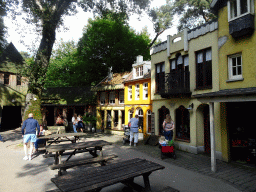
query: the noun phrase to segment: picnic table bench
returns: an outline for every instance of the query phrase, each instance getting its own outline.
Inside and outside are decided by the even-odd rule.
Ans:
[[[89,152],[94,158],[98,156],[97,151],[99,151],[100,155],[100,157],[103,157],[103,153],[102,150],[103,146],[107,145],[111,145],[112,144],[108,142],[103,140],[96,140],[94,141],[89,141],[77,143],[69,143],[56,145],[46,146],[46,151],[49,153],[44,157],[54,157],[55,159],[55,165],[57,165],[52,167],[56,167],[59,169],[58,174],[58,175],[62,175],[62,170],[65,169],[65,166],[59,166],[59,164],[63,164],[72,165],[67,163],[72,156],[78,153],[80,153]],[[63,163],[61,159],[63,155],[68,155],[68,157]],[[107,161],[108,160],[107,156],[104,160],[104,158],[102,158],[101,162]],[[83,163],[87,163],[85,159]],[[56,154],[51,154],[51,153],[55,153]],[[81,162],[77,164],[81,164]],[[92,158],[91,161],[93,162]],[[65,152],[68,151],[70,152]]]
[[[52,178],[51,181],[57,186],[59,190],[64,192],[71,191],[69,192],[81,191],[86,192],[95,191],[99,191],[103,188],[120,182],[129,187],[139,192],[144,191],[151,191],[149,176],[152,172],[158,170],[166,168],[159,164],[144,159],[137,158],[115,163],[104,166],[89,168],[85,170],[71,172],[65,175],[56,178]],[[144,182],[144,187],[134,182],[134,178],[139,176],[143,176]]]

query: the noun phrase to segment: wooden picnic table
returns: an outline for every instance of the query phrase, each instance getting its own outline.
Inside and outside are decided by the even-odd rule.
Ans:
[[[55,178],[50,179],[59,189],[59,190],[64,192],[68,191],[72,192],[79,191],[87,192],[92,191],[99,191],[103,188],[120,182],[130,187],[139,192],[144,191],[151,191],[149,176],[152,172],[158,170],[166,168],[159,164],[143,159],[136,158],[132,159],[99,167],[88,168],[84,170],[77,171],[71,172],[65,175]],[[135,183],[134,182],[134,178],[139,176],[143,176],[144,182],[144,187]]]
[[[38,138],[41,139],[49,140],[50,139],[54,139],[51,141],[47,141],[49,147],[52,143],[57,143],[65,141],[71,141],[72,143],[76,143],[76,142],[79,138],[79,137],[88,135],[85,133],[61,133],[63,134],[59,134],[43,135],[39,135]],[[70,137],[74,137],[75,138],[70,138]]]
[[[112,144],[108,142],[103,140],[97,140],[93,141],[89,141],[76,143],[72,143],[60,144],[56,145],[46,146],[46,152],[49,153],[55,153],[54,155],[50,155],[50,154],[44,156],[46,157],[50,156],[54,156],[55,160],[55,165],[57,165],[63,163],[61,159],[63,155],[69,155],[65,162],[69,161],[70,158],[74,155],[78,153],[80,153],[89,152],[93,157],[97,157],[98,156],[97,151],[98,150],[100,154],[101,158],[103,156],[102,147],[106,145],[110,145]],[[65,151],[73,151],[71,152],[66,152],[65,154]],[[59,169],[59,174],[60,176],[61,172]]]

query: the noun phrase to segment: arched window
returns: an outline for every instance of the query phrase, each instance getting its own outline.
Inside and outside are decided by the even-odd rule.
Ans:
[[[128,123],[133,116],[133,114],[132,110],[129,110],[128,113],[129,114],[128,119]]]
[[[151,115],[152,113],[149,109],[147,112],[147,132],[150,133],[151,133]]]
[[[183,106],[181,106],[177,109],[176,110],[175,126],[176,130],[176,138],[179,139],[186,140],[190,140],[190,115],[188,109],[187,109]]]

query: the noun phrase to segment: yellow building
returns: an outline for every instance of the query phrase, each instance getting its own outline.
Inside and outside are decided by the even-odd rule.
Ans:
[[[153,47],[151,50],[151,91],[153,113],[155,114],[155,133],[161,135],[163,129],[162,125],[165,118],[166,114],[170,114],[175,123],[174,140],[177,147],[182,150],[197,154],[203,152],[210,153],[211,149],[210,140],[210,108],[214,106],[216,119],[214,119],[215,127],[215,153],[217,159],[223,159],[221,143],[221,130],[219,122],[220,104],[216,103],[212,106],[208,102],[202,102],[196,98],[196,96],[208,93],[219,91],[218,47],[218,22],[215,20],[191,30],[186,29],[182,32],[172,36],[168,36],[166,41]]]
[[[151,134],[151,117],[152,107],[151,94],[150,96],[151,90],[151,74],[150,76],[151,62],[149,61],[143,61],[143,56],[138,56],[137,59],[136,63],[132,65],[132,71],[129,75],[124,82],[125,102],[125,124],[127,125],[130,119],[135,116],[136,113],[139,117],[139,125],[143,133],[147,133]]]
[[[256,18],[255,19],[256,4],[256,0],[235,0],[231,1],[213,0],[210,7],[215,11],[218,16],[218,26],[219,70],[219,90],[211,93],[206,93],[196,96],[201,102],[214,102],[214,105],[219,104],[220,108],[221,144],[223,159],[227,161],[235,160],[236,161],[249,162],[256,161],[255,156],[254,158],[256,139],[255,130],[253,129],[255,112],[253,114],[253,110],[256,106],[256,55],[256,36],[255,32]],[[220,117],[214,113],[214,119]]]
[[[124,86],[123,82],[128,76],[130,72],[114,73],[109,72],[109,75],[101,81],[98,85],[91,89],[93,91],[97,92],[96,119],[97,117],[96,128],[97,129],[101,129],[102,131],[110,133],[123,135],[123,127],[125,123],[124,93]]]

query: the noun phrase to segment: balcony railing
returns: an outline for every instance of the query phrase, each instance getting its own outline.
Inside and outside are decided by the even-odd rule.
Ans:
[[[159,92],[161,96],[161,97],[166,98],[171,96],[186,95],[191,95],[190,88],[190,75],[189,71],[176,71],[174,72],[168,73],[163,77],[160,76],[159,81]]]

